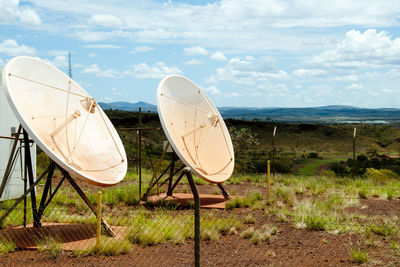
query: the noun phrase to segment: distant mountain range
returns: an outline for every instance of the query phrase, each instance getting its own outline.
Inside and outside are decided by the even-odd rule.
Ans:
[[[134,103],[126,102],[112,102],[108,103],[100,102],[98,103],[102,109],[106,110],[108,109],[130,111],[138,111],[140,106],[142,110],[142,112],[150,112],[148,111],[155,113],[157,112],[157,106],[146,102],[141,101],[139,102]]]
[[[290,122],[328,123],[359,123],[389,123],[400,122],[400,109],[390,108],[371,109],[340,105],[333,105],[329,106],[304,108],[281,108],[277,107],[263,108],[239,107],[220,107],[219,111],[224,118],[231,118],[251,120],[254,119],[279,121]],[[138,111],[140,106],[143,112],[157,112],[157,106],[146,102],[128,103],[130,102],[118,102],[104,103],[100,102],[99,105],[104,109],[115,109],[127,111]]]

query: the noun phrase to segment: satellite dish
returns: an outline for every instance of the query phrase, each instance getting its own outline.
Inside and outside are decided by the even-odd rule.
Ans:
[[[175,152],[186,166],[190,167],[192,171],[205,180],[212,183],[221,183],[229,179],[232,174],[234,167],[234,152],[231,139],[228,131],[223,119],[215,106],[201,88],[185,77],[176,75],[170,75],[163,79],[158,86],[157,97],[157,104],[158,112],[162,126],[167,137]]]
[[[56,163],[71,174],[92,184],[105,187],[117,184],[125,177],[127,169],[127,163],[125,150],[117,132],[108,118],[92,97],[73,80],[57,68],[37,58],[27,57],[16,57],[7,63],[3,71],[3,82],[9,104],[23,127],[40,148]]]

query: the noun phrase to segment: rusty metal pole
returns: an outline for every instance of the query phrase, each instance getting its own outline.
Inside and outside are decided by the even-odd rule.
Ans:
[[[200,200],[198,190],[191,174],[190,169],[191,168],[186,167],[183,171],[186,175],[193,194],[194,199],[195,213],[195,227],[194,231],[195,236],[194,241],[195,239],[195,267],[199,267],[200,265]]]
[[[142,118],[141,107],[139,107],[138,118],[139,116],[139,126],[138,133],[139,131],[138,144],[138,150],[139,156],[138,160],[139,170],[139,199],[141,199],[142,176]]]

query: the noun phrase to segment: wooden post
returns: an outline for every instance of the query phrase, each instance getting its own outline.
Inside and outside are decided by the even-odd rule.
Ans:
[[[96,249],[99,250],[101,241],[101,208],[102,196],[102,192],[100,191],[98,191],[97,196],[97,220],[96,243]]]
[[[355,176],[356,168],[356,128],[354,128],[353,139],[353,176]]]
[[[141,195],[142,179],[142,118],[141,107],[139,107],[139,114],[138,112],[139,120],[139,128],[138,133],[139,131],[138,144],[138,150],[139,156],[138,160],[139,170],[139,199],[141,199]]]
[[[270,196],[270,162],[268,159],[267,164],[267,195],[269,199]]]
[[[275,125],[273,133],[273,153],[272,158],[273,172],[273,176],[275,176],[275,139],[276,131],[277,127]]]

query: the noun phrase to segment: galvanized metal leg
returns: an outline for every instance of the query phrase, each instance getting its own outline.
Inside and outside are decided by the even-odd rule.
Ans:
[[[48,173],[44,189],[43,190],[42,196],[38,212],[38,213],[39,222],[44,212],[46,206],[45,206],[48,194],[49,194],[49,190],[51,186],[52,179],[55,167],[55,163],[53,162],[51,162]]]
[[[88,198],[78,185],[76,183],[70,175],[64,170],[60,168],[59,168],[68,181],[75,190],[86,204],[92,211],[97,217],[97,209],[94,205]],[[106,221],[102,218],[101,221],[101,223],[107,234],[113,237],[115,236],[115,234],[112,230],[111,228]]]
[[[25,165],[25,169],[26,167],[27,169],[29,184],[32,186],[34,183],[34,176],[33,172],[31,156],[29,142],[29,138],[27,133],[24,129],[23,131],[24,141]],[[41,226],[39,217],[38,217],[36,201],[36,195],[35,190],[32,190],[30,196],[31,196],[32,208],[33,218],[34,222],[33,223],[34,227],[39,227]]]
[[[195,214],[194,213],[195,219],[195,227],[194,231],[195,237],[195,266],[198,267],[200,266],[200,201],[199,194],[197,188],[190,171],[190,168],[186,167],[183,172],[186,176],[188,180],[194,198]]]
[[[30,186],[24,193],[21,197],[16,200],[12,207],[11,207],[1,216],[0,221],[0,228],[1,226],[1,222],[5,221],[4,220],[16,207],[26,196],[34,190],[36,186],[45,176],[48,173],[49,169],[49,167],[40,177],[36,179],[36,181],[32,184]]]
[[[168,186],[167,195],[172,195],[172,184],[174,173],[175,168],[175,164],[177,157],[175,153],[172,153],[172,161],[171,166],[169,179]]]
[[[217,184],[217,185],[222,192],[223,195],[225,199],[229,200],[230,198],[231,200],[231,196],[229,194],[224,188],[221,184]]]

